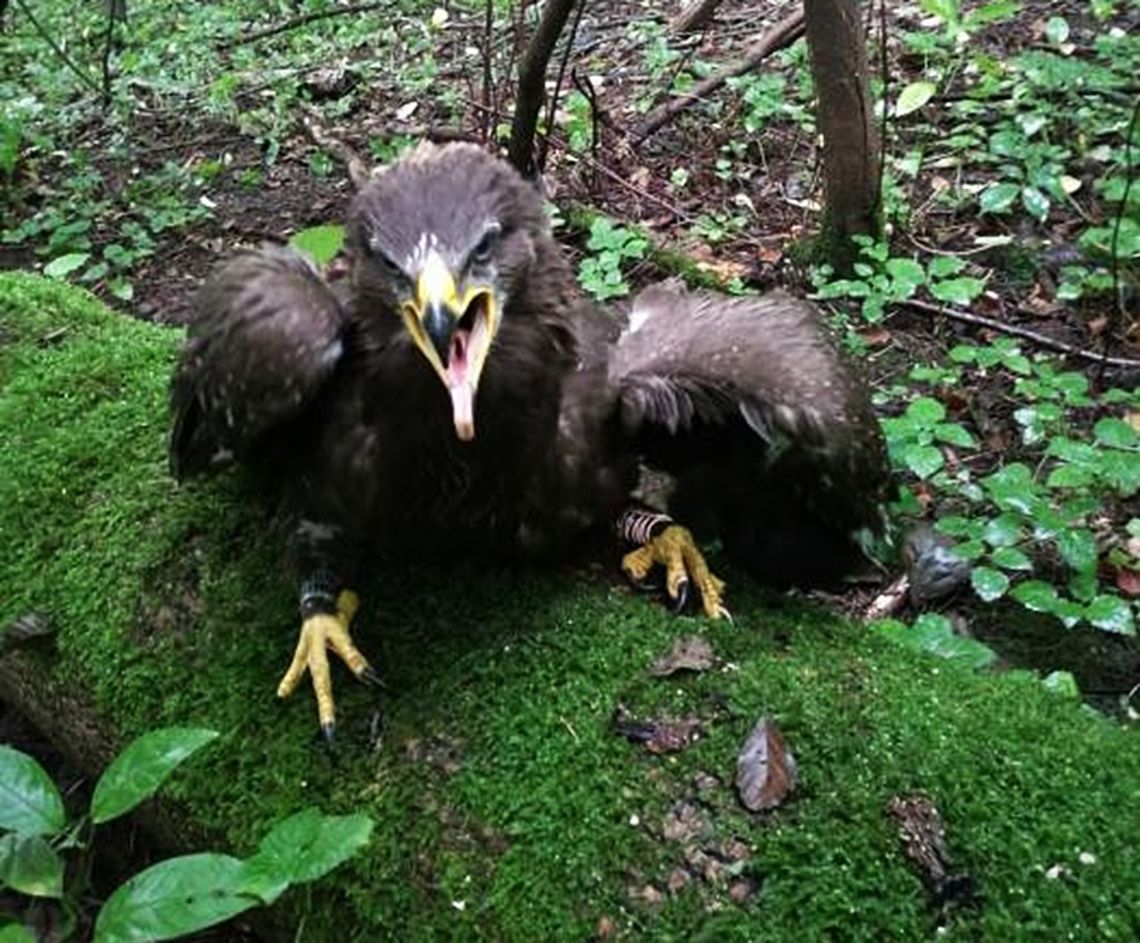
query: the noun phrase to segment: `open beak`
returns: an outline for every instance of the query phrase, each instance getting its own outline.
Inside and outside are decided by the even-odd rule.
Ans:
[[[407,329],[413,340],[435,370],[450,393],[456,434],[461,440],[470,441],[475,437],[474,402],[480,376],[497,326],[498,312],[493,290],[487,285],[468,286],[461,297],[452,273],[437,252],[432,251],[428,256],[418,276],[415,298],[404,301],[401,312]]]

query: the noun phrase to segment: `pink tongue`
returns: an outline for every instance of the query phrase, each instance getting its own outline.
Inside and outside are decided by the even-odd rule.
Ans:
[[[467,368],[466,353],[470,335],[468,331],[457,331],[453,336],[448,369],[449,388],[453,409],[453,420],[458,437],[464,441],[471,441],[475,435],[473,412],[473,391],[467,377]]]

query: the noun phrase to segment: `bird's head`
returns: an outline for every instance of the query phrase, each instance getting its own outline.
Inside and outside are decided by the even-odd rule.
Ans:
[[[546,237],[547,225],[540,197],[510,166],[471,144],[423,144],[384,171],[360,190],[350,211],[348,238],[354,257],[354,285],[362,316],[399,317],[408,336],[449,391],[456,433],[462,441],[475,438],[475,394],[496,337],[534,261],[537,242]]]

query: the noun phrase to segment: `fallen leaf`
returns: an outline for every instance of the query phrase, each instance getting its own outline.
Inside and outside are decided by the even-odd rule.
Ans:
[[[662,836],[665,840],[686,843],[711,836],[713,830],[709,821],[694,804],[682,800],[675,805],[666,816],[662,823]]]
[[[1134,597],[1140,596],[1140,572],[1125,567],[1121,567],[1116,569],[1115,578],[1115,582],[1118,589],[1127,596]]]
[[[632,716],[621,706],[615,711],[612,723],[614,731],[631,742],[642,745],[651,753],[658,754],[680,752],[699,737],[702,731],[701,720],[692,714],[678,719],[663,717],[659,719],[639,720]]]
[[[797,785],[797,763],[775,724],[766,717],[761,717],[745,741],[738,756],[735,783],[741,803],[751,811],[768,810],[779,806]]]
[[[655,660],[650,669],[650,674],[659,677],[669,676],[681,671],[701,672],[711,668],[715,662],[712,648],[707,640],[699,636],[687,636],[676,639],[670,653]]]
[[[973,898],[975,891],[973,878],[966,873],[952,874],[945,842],[945,829],[940,813],[930,798],[922,794],[892,797],[888,805],[888,811],[898,825],[904,853],[916,867],[939,905],[955,901],[965,901]]]

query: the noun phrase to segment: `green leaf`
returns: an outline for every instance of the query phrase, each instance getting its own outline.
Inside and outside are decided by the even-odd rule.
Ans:
[[[1046,480],[1046,485],[1051,488],[1079,488],[1088,486],[1095,480],[1095,476],[1091,469],[1076,465],[1066,464],[1058,467],[1051,472]]]
[[[310,256],[316,264],[322,266],[328,264],[342,248],[345,240],[345,226],[329,224],[312,227],[299,231],[289,240],[289,244]]]
[[[955,275],[963,269],[966,264],[964,260],[956,256],[943,256],[934,257],[928,264],[928,272],[933,278],[940,279]]]
[[[940,423],[934,427],[934,435],[938,440],[961,447],[969,448],[977,446],[972,434],[957,423]]]
[[[45,266],[43,270],[44,275],[53,278],[62,279],[72,272],[82,267],[90,257],[90,253],[86,252],[70,253],[57,257]]]
[[[172,727],[155,730],[141,736],[131,743],[110,765],[97,783],[91,803],[92,820],[98,825],[127,812],[155,793],[174,769],[195,752],[219,735],[209,729]]]
[[[1096,597],[1085,609],[1085,616],[1092,625],[1106,631],[1120,634],[1135,635],[1135,627],[1132,609],[1129,603],[1119,597],[1105,594]]]
[[[1050,206],[1049,198],[1037,188],[1029,185],[1022,188],[1021,195],[1022,203],[1027,212],[1039,221],[1044,221],[1048,214]]]
[[[20,832],[26,835],[55,834],[63,828],[66,820],[64,806],[58,790],[38,762],[31,757],[11,747],[0,745],[0,828]]]
[[[1031,572],[1033,568],[1032,563],[1027,555],[1022,551],[1014,547],[997,547],[989,557],[994,564],[1008,570]]]
[[[1071,528],[1060,531],[1057,535],[1056,540],[1059,552],[1065,561],[1072,569],[1080,571],[1089,570],[1095,567],[1097,559],[1097,549],[1096,540],[1091,531],[1081,528]]]
[[[925,445],[909,445],[902,450],[902,458],[905,464],[918,478],[925,479],[943,467],[945,460],[940,450],[933,446]]]
[[[905,413],[906,417],[926,426],[930,426],[943,420],[945,416],[945,407],[938,401],[929,397],[919,397],[910,403]]]
[[[936,523],[936,528],[941,532],[952,536],[973,537],[979,537],[983,527],[983,523],[974,519],[955,515],[939,519]]]
[[[20,893],[37,897],[61,898],[63,893],[64,864],[61,858],[42,836],[10,833],[0,836],[0,887],[6,886]]]
[[[1051,692],[1068,699],[1079,700],[1080,696],[1080,689],[1074,676],[1070,671],[1058,670],[1052,672],[1042,680],[1042,684]]]
[[[977,595],[985,602],[992,602],[1005,594],[1010,584],[1009,579],[1003,572],[984,566],[973,567],[971,574],[971,583]]]
[[[1136,431],[1125,421],[1115,418],[1103,418],[1096,423],[1093,430],[1097,440],[1106,445],[1124,449],[1135,447],[1138,443],[1138,436]]]
[[[980,195],[979,199],[981,211],[985,213],[1003,213],[1009,210],[1021,191],[1020,184],[1006,182],[989,185]]]
[[[993,651],[977,640],[957,635],[953,630],[949,619],[939,614],[928,613],[918,618],[911,628],[896,620],[883,620],[871,625],[872,630],[913,650],[930,653],[970,668],[982,668],[992,663],[996,657]]]
[[[985,283],[982,279],[963,276],[933,283],[929,289],[931,293],[936,299],[953,304],[967,304],[977,298],[984,291]]]
[[[896,117],[901,117],[916,111],[925,105],[935,94],[937,87],[934,83],[927,81],[917,81],[909,84],[903,88],[896,102],[894,113]]]
[[[948,352],[949,359],[957,363],[972,363],[976,360],[977,354],[977,348],[971,345],[957,345]]]
[[[223,854],[201,853],[165,860],[141,872],[116,889],[99,912],[95,927],[95,943],[125,943],[129,941],[159,941],[186,935],[222,922],[260,903],[257,897],[238,891],[243,862]]]
[[[1027,608],[1033,611],[1049,613],[1053,611],[1055,606],[1059,599],[1056,589],[1052,584],[1037,580],[1028,580],[1015,586],[1010,595]]]
[[[257,854],[245,862],[241,885],[270,903],[288,885],[313,881],[323,876],[347,860],[367,843],[374,825],[367,815],[327,816],[310,807],[277,824],[261,842]]]
[[[36,937],[21,924],[10,923],[0,927],[0,943],[37,943]]]
[[[1063,45],[1069,39],[1070,33],[1070,28],[1068,22],[1063,17],[1057,16],[1053,16],[1047,21],[1045,29],[1045,35],[1049,42],[1057,46]]]
[[[1023,539],[1024,533],[1021,519],[1018,515],[1010,513],[1003,513],[997,517],[987,521],[983,533],[984,540],[993,547],[1007,547],[1015,545]]]

